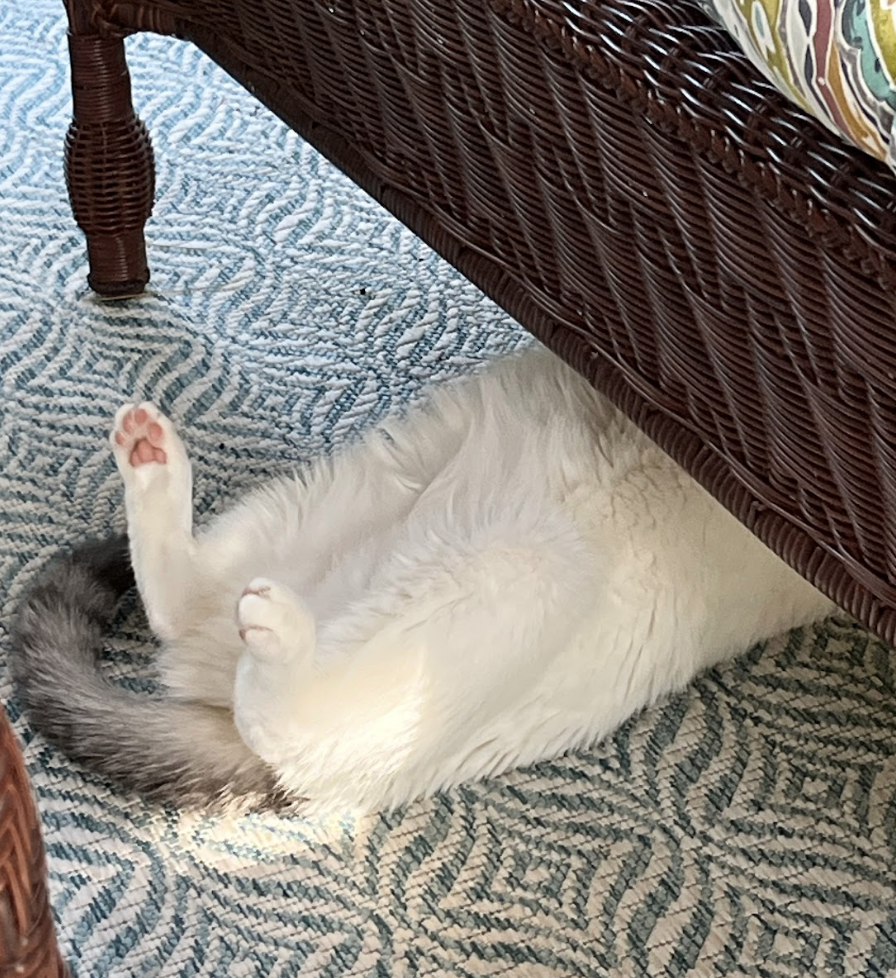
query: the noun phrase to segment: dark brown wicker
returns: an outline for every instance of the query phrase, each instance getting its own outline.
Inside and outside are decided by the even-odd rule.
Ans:
[[[134,0],[69,0],[76,116],[68,159],[74,210],[88,235],[93,287],[109,294],[131,291],[145,276],[139,232],[151,186],[151,152],[132,110],[118,37],[138,29],[174,35],[196,43],[430,244],[609,395],[759,536],[837,601],[888,640],[896,635],[896,344],[894,337],[894,180],[887,168],[840,143],[763,82],[727,36],[686,0]]]
[[[45,857],[38,821],[18,746],[4,711],[0,706],[0,978],[67,978],[69,972],[58,954],[54,925],[47,894]]]
[[[603,389],[768,544],[883,637],[896,636],[896,344],[893,338],[895,182],[887,169],[837,141],[766,85],[725,36],[688,0],[252,0],[69,0],[73,32],[112,46],[127,31],[150,30],[194,41],[516,317]],[[120,160],[69,178],[76,211],[90,238],[93,283],[109,292],[131,290],[142,262],[134,225],[145,210],[150,154],[131,110],[119,54],[104,59],[109,123],[86,122],[76,99],[74,130],[83,144],[128,145]],[[90,74],[79,56],[72,61],[76,93],[89,84],[100,101],[99,74]],[[121,272],[107,254],[136,248]],[[103,215],[101,232],[92,230],[84,215]]]
[[[87,5],[74,3],[70,8],[69,48],[71,57],[74,119],[67,136],[65,148],[65,172],[75,218],[86,234],[91,271],[88,282],[98,293],[108,296],[122,297],[140,294],[149,278],[143,234],[144,225],[152,209],[154,190],[153,158],[148,133],[133,111],[123,43],[120,37],[97,34],[87,21]]]

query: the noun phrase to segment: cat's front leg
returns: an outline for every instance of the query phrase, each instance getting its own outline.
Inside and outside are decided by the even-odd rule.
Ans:
[[[153,404],[125,405],[117,412],[110,440],[118,468],[124,482],[127,525],[134,572],[152,629],[165,641],[175,640],[181,635],[187,621],[188,603],[195,588],[195,543],[192,530],[192,473],[187,453],[171,422]]]

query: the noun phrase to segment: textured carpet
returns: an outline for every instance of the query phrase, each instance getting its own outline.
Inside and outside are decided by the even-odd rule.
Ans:
[[[159,168],[158,203],[149,234],[154,276],[150,294],[127,304],[98,303],[86,290],[82,240],[70,218],[61,175],[61,144],[69,114],[62,5],[54,0],[6,0],[0,11],[0,692],[23,742],[42,814],[61,943],[77,977],[426,975],[603,976],[851,976],[896,973],[896,702],[891,651],[845,620],[781,638],[702,678],[685,694],[634,720],[596,749],[457,790],[389,817],[311,822],[297,818],[208,819],[150,807],[72,766],[28,729],[5,665],[9,615],[35,569],[59,546],[121,525],[120,489],[105,442],[109,417],[122,398],[151,397],[178,419],[194,455],[199,511],[211,512],[258,479],[339,444],[418,392],[423,382],[450,377],[524,340],[521,330],[188,46],[144,38],[130,45],[137,103],[155,138]],[[153,684],[144,623],[133,605],[124,611],[109,657],[121,680],[137,687]]]

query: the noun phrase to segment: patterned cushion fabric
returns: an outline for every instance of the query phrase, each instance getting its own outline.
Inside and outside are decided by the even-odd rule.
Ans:
[[[896,171],[893,125],[896,106],[896,0],[698,0],[708,11],[723,23],[753,63],[784,93],[834,131],[876,158],[884,160]]]

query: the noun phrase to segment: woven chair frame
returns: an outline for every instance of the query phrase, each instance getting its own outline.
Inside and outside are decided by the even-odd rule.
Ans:
[[[0,978],[68,978],[69,973],[58,952],[55,935],[55,927],[49,904],[46,880],[45,854],[37,815],[19,748],[4,710],[0,706]]]
[[[88,236],[94,286],[109,293],[133,290],[148,276],[143,249],[122,271],[109,256],[129,256],[152,197],[152,158],[145,132],[131,110],[119,37],[134,30],[190,39],[539,337],[601,388],[756,534],[841,605],[889,640],[896,635],[896,352],[890,324],[894,321],[896,183],[886,167],[845,145],[783,100],[690,0],[601,0],[581,5],[556,0],[244,0],[70,0],[76,100],[68,169],[74,209]],[[104,46],[105,75],[126,80],[114,93],[92,94],[89,120],[76,97],[101,76],[95,51]],[[98,132],[107,158],[97,165],[91,137]],[[74,51],[92,45],[89,71]]]

